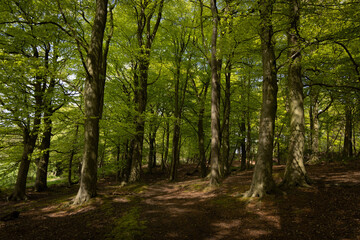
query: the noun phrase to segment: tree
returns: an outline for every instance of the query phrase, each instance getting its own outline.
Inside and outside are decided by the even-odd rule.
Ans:
[[[260,18],[260,25],[261,29],[260,33],[262,54],[263,74],[262,104],[260,120],[259,138],[259,142],[255,168],[250,189],[243,195],[246,197],[261,197],[265,194],[270,192],[274,189],[275,185],[272,175],[272,164],[273,146],[275,121],[277,106],[277,93],[278,89],[277,84],[276,62],[274,50],[272,18],[273,5],[275,1],[260,0],[258,3],[259,4]]]
[[[107,15],[107,10],[108,0],[96,0],[96,11],[93,24],[90,44],[87,55],[85,67],[86,69],[86,79],[84,91],[84,101],[85,121],[84,126],[85,130],[84,143],[84,151],[81,174],[80,186],[77,194],[74,200],[74,204],[80,204],[87,201],[96,195],[97,169],[98,144],[99,140],[99,121],[101,117],[102,109],[105,78],[104,64],[106,64],[106,51],[104,57],[103,46],[104,33],[106,25]]]
[[[290,116],[290,132],[289,153],[289,157],[287,161],[284,178],[282,184],[282,185],[286,187],[306,185],[309,181],[305,168],[304,161],[305,135],[304,104],[304,100],[301,67],[301,46],[299,33],[301,0],[293,0],[288,2],[290,23],[287,35],[288,41],[288,56],[290,60],[288,71],[288,88],[289,94],[288,101]]]
[[[211,131],[212,135],[211,142],[211,166],[210,181],[210,185],[215,185],[219,184],[220,178],[220,170],[219,166],[220,156],[220,102],[220,81],[218,71],[218,66],[219,64],[216,52],[217,52],[217,45],[218,23],[219,19],[217,5],[215,0],[211,0],[211,6],[213,25],[211,43],[211,61],[210,59],[211,67]]]
[[[137,20],[137,29],[136,38],[138,45],[138,52],[136,56],[136,61],[134,71],[134,101],[137,114],[135,117],[135,130],[136,132],[131,144],[132,156],[131,167],[130,182],[134,182],[140,180],[141,176],[141,172],[142,154],[144,134],[145,122],[143,115],[146,109],[147,103],[148,72],[150,64],[150,59],[151,49],[162,18],[162,13],[164,2],[164,0],[158,0],[154,2],[146,0],[144,1],[138,1],[134,2],[135,16]],[[152,29],[151,26],[155,12],[156,12],[156,19]]]

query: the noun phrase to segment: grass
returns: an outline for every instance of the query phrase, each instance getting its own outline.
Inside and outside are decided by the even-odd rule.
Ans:
[[[107,239],[130,240],[140,238],[145,235],[144,234],[144,230],[146,229],[146,221],[140,220],[140,212],[139,208],[135,207],[133,207],[121,217],[115,220],[115,225],[113,229],[109,235],[108,233]]]

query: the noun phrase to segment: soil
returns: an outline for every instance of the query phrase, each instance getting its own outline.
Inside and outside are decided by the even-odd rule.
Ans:
[[[62,186],[52,187],[47,192],[37,193],[29,189],[29,200],[21,202],[8,202],[2,198],[0,202],[0,217],[17,210],[21,214],[16,218],[0,222],[0,239],[32,239],[158,239],[199,239],[203,240],[220,239],[360,239],[360,160],[348,163],[330,163],[306,167],[313,182],[311,187],[294,189],[285,193],[281,192],[258,199],[243,199],[240,194],[247,190],[251,182],[252,171],[234,171],[219,187],[213,188],[208,187],[208,181],[199,178],[199,173],[193,173],[195,165],[184,165],[180,168],[178,181],[173,183],[168,181],[165,174],[160,173],[158,168],[153,175],[145,174],[143,183],[122,186],[110,178],[100,180],[98,185],[99,195],[88,203],[81,206],[74,206],[70,204],[78,188],[77,184],[69,188]],[[274,179],[279,182],[284,170],[284,166],[274,166]]]

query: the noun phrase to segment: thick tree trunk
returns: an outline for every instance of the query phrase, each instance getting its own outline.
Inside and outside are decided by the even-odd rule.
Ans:
[[[105,76],[100,76],[103,71],[103,65],[104,61],[102,48],[107,16],[107,0],[96,0],[96,13],[93,25],[90,45],[86,61],[86,70],[87,74],[84,91],[84,109],[85,113],[84,132],[84,150],[81,173],[80,187],[74,200],[74,204],[81,204],[87,201],[96,195],[97,169],[98,146],[99,138],[99,122],[101,115],[102,103],[104,88],[103,80]]]
[[[219,166],[220,154],[220,113],[219,109],[220,95],[220,86],[218,70],[218,61],[216,53],[217,49],[218,20],[218,16],[217,9],[216,0],[211,0],[211,5],[213,24],[211,44],[211,107],[211,131],[212,135],[211,140],[211,164],[210,181],[210,185],[218,185],[220,181],[220,170]]]
[[[272,174],[272,164],[273,150],[274,132],[277,104],[277,93],[278,89],[277,85],[276,66],[276,61],[274,51],[274,47],[272,39],[273,33],[272,24],[271,20],[274,0],[260,0],[259,4],[261,23],[260,21],[261,31],[262,61],[263,67],[263,78],[262,101],[262,106],[260,120],[259,139],[258,150],[255,167],[250,190],[245,193],[244,197],[261,197],[265,194],[271,192],[275,186]]]
[[[284,178],[282,184],[282,186],[286,188],[290,187],[307,185],[309,181],[305,168],[304,161],[305,135],[304,104],[303,86],[301,76],[301,62],[300,43],[297,26],[299,26],[300,8],[300,0],[291,0],[289,2],[291,26],[288,32],[288,42],[289,50],[288,57],[291,59],[288,70],[288,85],[289,95],[290,121],[290,131],[289,154],[286,166]]]

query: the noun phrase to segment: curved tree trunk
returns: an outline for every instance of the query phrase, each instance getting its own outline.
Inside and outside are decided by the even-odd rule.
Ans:
[[[262,106],[260,119],[259,140],[258,151],[256,159],[256,163],[250,189],[243,195],[246,197],[261,197],[265,194],[271,192],[275,186],[272,174],[272,168],[273,146],[275,121],[277,106],[277,93],[278,89],[277,85],[276,66],[276,61],[274,51],[274,46],[272,40],[273,32],[271,19],[274,0],[260,0],[259,5],[261,21],[260,23],[261,27],[261,39],[262,53],[263,75]]]
[[[105,76],[100,75],[105,73],[103,71],[104,58],[102,49],[107,16],[107,0],[96,0],[96,13],[93,25],[90,45],[86,61],[86,70],[87,74],[84,92],[84,104],[85,118],[84,129],[85,133],[84,138],[84,152],[81,172],[80,187],[74,200],[74,204],[80,204],[85,202],[96,195],[97,169],[98,146],[99,138],[99,121],[101,116],[102,102],[104,90],[104,81]]]
[[[291,26],[288,32],[288,39],[289,53],[288,55],[291,60],[289,65],[288,74],[289,105],[290,111],[290,131],[289,154],[286,166],[284,178],[282,184],[282,186],[286,188],[290,187],[307,185],[309,181],[305,168],[304,161],[305,135],[304,105],[303,86],[301,76],[301,61],[300,44],[297,26],[299,26],[300,8],[300,0],[293,0],[289,2]]]

